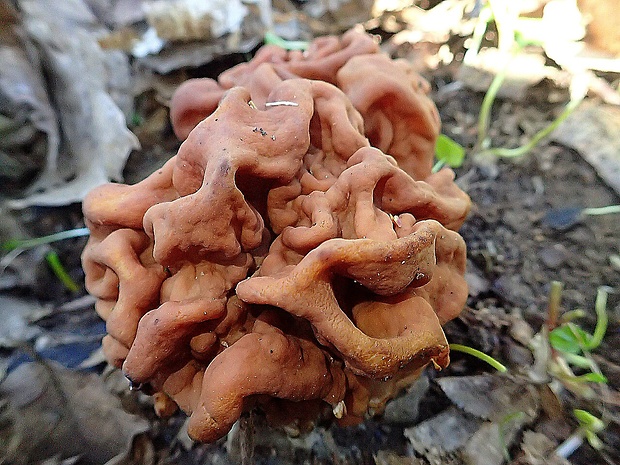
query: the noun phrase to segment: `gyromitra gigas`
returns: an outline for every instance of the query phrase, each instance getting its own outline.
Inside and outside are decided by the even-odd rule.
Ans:
[[[84,213],[92,235],[82,257],[89,292],[98,298],[96,310],[108,323],[103,345],[107,358],[124,372],[134,386],[149,386],[159,413],[168,413],[177,405],[191,416],[188,433],[199,441],[213,441],[225,435],[244,411],[259,406],[273,422],[303,428],[327,410],[346,424],[361,421],[368,412],[376,412],[429,363],[442,368],[449,363],[449,348],[441,326],[459,313],[466,299],[464,242],[457,232],[469,209],[469,198],[455,185],[450,168],[432,174],[433,148],[440,127],[436,109],[427,95],[429,86],[403,62],[388,59],[369,36],[353,30],[341,37],[318,38],[306,54],[266,46],[250,61],[223,73],[217,82],[209,79],[190,80],[179,88],[172,102],[171,114],[175,132],[184,141],[175,157],[137,185],[108,184],[94,190],[84,202]]]

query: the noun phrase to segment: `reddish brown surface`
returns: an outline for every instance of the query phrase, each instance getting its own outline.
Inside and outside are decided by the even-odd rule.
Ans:
[[[186,139],[177,154],[159,171],[137,185],[108,185],[97,189],[84,201],[84,213],[92,234],[83,256],[87,289],[99,299],[97,309],[107,324],[104,352],[136,384],[149,384],[156,391],[165,393],[190,415],[189,433],[196,439],[210,442],[224,435],[244,411],[258,403],[271,419],[302,427],[320,411],[345,401],[344,424],[361,420],[370,406],[376,412],[429,362],[444,368],[448,363],[448,347],[441,325],[457,316],[466,299],[464,242],[457,232],[469,209],[469,198],[455,185],[449,168],[431,175],[434,141],[440,127],[436,109],[427,96],[428,85],[404,64],[380,55],[371,37],[352,31],[341,39],[319,39],[308,56],[275,53],[269,48],[254,61],[226,72],[219,81],[197,80],[184,84],[173,101],[172,118],[177,134]],[[387,76],[370,84],[364,76],[374,70]],[[169,401],[158,395],[157,411],[169,411]]]

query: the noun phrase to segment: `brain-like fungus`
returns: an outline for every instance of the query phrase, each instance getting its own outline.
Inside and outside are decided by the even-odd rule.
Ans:
[[[305,54],[265,46],[251,61],[223,73],[218,80],[194,79],[181,86],[172,101],[171,115],[175,131],[184,140],[176,156],[142,182],[134,185],[108,184],[93,190],[84,202],[84,214],[92,235],[82,257],[88,291],[97,297],[96,309],[108,325],[103,347],[109,362],[122,369],[134,386],[149,386],[159,414],[169,414],[177,405],[190,416],[189,434],[199,441],[213,441],[225,435],[243,412],[258,406],[271,422],[304,429],[327,411],[345,425],[362,420],[369,411],[376,412],[428,364],[443,368],[449,363],[449,348],[441,326],[459,313],[466,299],[464,242],[457,232],[469,209],[469,199],[455,184],[449,168],[432,174],[433,147],[440,127],[436,109],[427,95],[429,86],[406,65],[381,54],[372,37],[353,30],[342,36],[317,39]]]

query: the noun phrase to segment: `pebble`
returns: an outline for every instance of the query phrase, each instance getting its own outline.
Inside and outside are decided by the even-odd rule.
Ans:
[[[430,384],[428,377],[422,375],[407,391],[405,394],[389,402],[386,407],[383,418],[386,423],[397,424],[409,424],[414,423],[418,420],[420,402],[424,397],[429,388]]]
[[[557,243],[543,248],[540,253],[540,258],[543,263],[546,267],[554,269],[559,267],[564,264],[566,260],[568,255],[568,250],[561,244]]]

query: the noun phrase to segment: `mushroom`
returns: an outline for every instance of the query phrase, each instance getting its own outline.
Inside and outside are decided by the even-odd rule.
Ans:
[[[211,442],[225,435],[244,411],[258,406],[271,422],[303,428],[327,413],[343,424],[355,423],[381,408],[429,364],[439,368],[449,364],[449,348],[441,326],[458,315],[466,300],[464,241],[457,232],[470,207],[469,197],[457,187],[450,168],[431,174],[432,149],[440,125],[426,85],[404,62],[393,62],[380,53],[373,38],[353,30],[340,38],[317,38],[307,55],[266,47],[254,60],[225,72],[218,81],[193,80],[179,88],[170,111],[174,129],[183,142],[177,154],[148,178],[134,185],[110,184],[94,189],[84,201],[84,213],[92,235],[82,255],[88,291],[98,298],[96,309],[108,325],[103,347],[110,362],[122,369],[134,387],[150,387],[158,414],[171,414],[176,404],[190,416],[189,433],[195,440]],[[362,73],[376,73],[381,79],[362,79]]]

